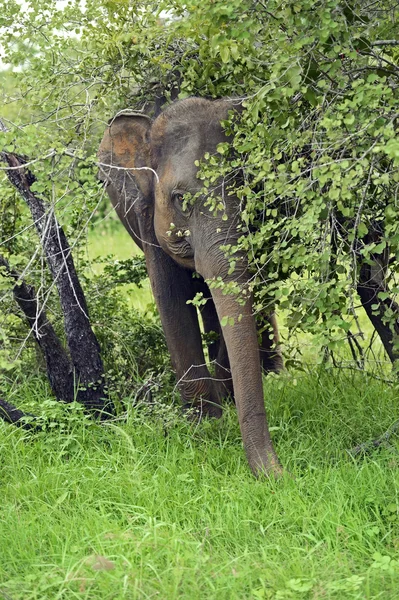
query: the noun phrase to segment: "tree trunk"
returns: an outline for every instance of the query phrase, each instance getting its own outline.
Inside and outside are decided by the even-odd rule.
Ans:
[[[7,273],[16,283],[13,289],[14,298],[22,311],[27,321],[33,335],[45,359],[47,375],[53,392],[57,399],[67,402],[72,402],[75,396],[73,368],[65,350],[55,332],[52,325],[48,320],[44,309],[40,307],[36,297],[34,287],[21,280],[17,272],[11,269],[7,261],[0,254],[0,266],[4,267]]]
[[[7,175],[13,186],[17,189],[29,208],[44,251],[45,258],[58,292],[62,311],[64,318],[64,327],[73,370],[74,386],[77,391],[76,398],[88,409],[101,416],[103,410],[111,411],[112,405],[105,399],[103,366],[98,342],[90,325],[86,301],[75,268],[72,254],[65,235],[57,221],[54,212],[53,207],[45,205],[41,198],[31,191],[31,186],[35,180],[34,175],[24,165],[24,159],[12,153],[0,152],[0,158],[12,168],[6,170]],[[5,126],[0,122],[0,129],[6,130]],[[71,400],[70,395],[67,400]]]
[[[398,304],[389,298],[383,300],[378,297],[379,292],[388,292],[384,283],[385,275],[383,265],[380,265],[379,261],[375,260],[372,265],[365,263],[361,264],[357,286],[357,291],[361,300],[363,307],[379,336],[387,354],[392,363],[398,359],[398,350],[394,347],[395,340],[399,335],[399,308]],[[389,311],[395,315],[393,322],[389,324]],[[371,309],[373,305],[379,305],[376,310]]]

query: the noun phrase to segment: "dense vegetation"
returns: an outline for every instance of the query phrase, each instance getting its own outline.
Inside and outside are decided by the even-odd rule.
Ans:
[[[291,334],[300,328],[313,333],[319,344],[332,349],[348,337],[360,342],[365,333],[358,318],[358,287],[366,268],[376,264],[386,278],[371,309],[397,333],[396,272],[399,237],[396,228],[399,149],[397,139],[398,72],[397,12],[390,2],[365,3],[332,0],[316,2],[170,2],[158,4],[147,2],[69,2],[61,6],[54,2],[4,3],[1,20],[6,62],[18,68],[8,77],[4,95],[9,132],[2,134],[2,146],[34,159],[35,190],[56,205],[58,217],[67,224],[71,244],[78,245],[102,198],[95,180],[95,150],[106,120],[122,108],[146,108],[189,95],[243,97],[246,110],[239,123],[230,125],[234,133],[234,160],[224,161],[231,151],[225,146],[203,166],[204,186],[211,191],[213,179],[223,170],[241,169],[243,176],[240,194],[243,199],[243,245],[253,263],[259,310],[273,302],[284,311]],[[15,193],[2,181],[3,231],[10,254],[32,256],[34,244],[24,215],[9,198]],[[363,351],[352,344],[360,363]],[[300,348],[292,334],[288,344]],[[25,235],[12,235],[22,229]]]
[[[399,582],[397,442],[394,434],[367,457],[350,454],[349,449],[386,431],[398,418],[397,385],[374,329],[360,308],[362,285],[379,272],[370,311],[392,338],[390,359],[396,356],[399,237],[398,229],[399,143],[397,138],[399,73],[398,8],[390,2],[207,0],[148,2],[136,0],[31,0],[23,3],[0,0],[0,39],[5,67],[0,73],[0,150],[27,161],[33,178],[31,190],[57,218],[69,240],[104,364],[105,390],[115,405],[117,417],[106,426],[89,422],[76,402],[62,407],[51,396],[40,353],[13,295],[14,280],[1,258],[32,287],[62,343],[66,343],[59,298],[27,206],[0,166],[0,395],[40,417],[41,430],[30,434],[1,424],[2,450],[0,533],[0,597],[7,599],[118,598],[395,598]],[[242,246],[251,260],[257,311],[276,304],[280,317],[288,372],[265,383],[269,419],[279,455],[293,476],[276,483],[254,482],[244,463],[234,411],[229,408],[221,423],[184,423],[173,407],[175,389],[161,328],[149,295],[143,263],[115,221],[97,177],[96,151],[108,119],[125,107],[153,113],[164,103],[191,95],[239,98],[244,107],[242,118],[225,124],[234,141],[200,163],[204,187],[211,193],[216,176],[240,172],[238,193],[242,199]],[[211,208],[220,210],[220,198],[214,197]]]

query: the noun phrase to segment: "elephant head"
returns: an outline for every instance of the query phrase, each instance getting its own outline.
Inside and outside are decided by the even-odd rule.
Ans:
[[[225,195],[223,210],[211,211],[207,202],[208,196],[201,193],[202,183],[198,178],[198,162],[206,153],[214,154],[219,143],[227,140],[221,121],[227,119],[229,110],[235,107],[228,101],[210,101],[198,98],[190,98],[172,104],[152,122],[148,117],[138,114],[117,116],[108,127],[100,148],[99,158],[111,188],[110,195],[121,219],[132,224],[140,244],[159,244],[165,253],[184,271],[197,271],[206,281],[239,282],[244,288],[249,278],[245,255],[235,255],[232,264],[221,247],[236,244],[240,234],[238,230],[240,205],[238,198],[233,195]],[[278,474],[281,469],[270,438],[264,405],[262,381],[257,334],[251,299],[249,292],[245,303],[236,295],[224,292],[223,287],[210,285],[219,321],[224,324],[223,332],[231,368],[235,398],[245,451],[251,468],[255,474],[262,472]],[[187,202],[187,195],[195,199]],[[129,198],[128,206],[123,200]]]

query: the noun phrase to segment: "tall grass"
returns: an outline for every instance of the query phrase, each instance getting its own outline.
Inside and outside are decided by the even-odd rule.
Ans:
[[[127,422],[118,421],[100,426],[82,419],[76,408],[65,409],[64,428],[52,427],[34,436],[1,424],[1,440],[0,595],[15,600],[177,598],[200,599],[286,598],[395,599],[399,588],[399,459],[397,438],[392,437],[389,444],[367,456],[353,458],[347,450],[387,429],[399,416],[397,392],[379,381],[361,375],[325,374],[314,372],[293,379],[290,375],[268,378],[265,387],[269,419],[278,452],[288,473],[281,481],[254,480],[244,459],[235,410],[227,406],[222,421],[187,423],[173,408],[165,406],[150,414],[144,407],[130,407]]]

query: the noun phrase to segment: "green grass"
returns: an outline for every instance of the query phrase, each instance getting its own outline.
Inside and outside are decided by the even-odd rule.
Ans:
[[[255,480],[250,473],[243,454],[235,411],[230,406],[222,420],[191,425],[172,409],[164,406],[151,416],[142,408],[130,409],[127,422],[119,421],[102,426],[83,422],[72,411],[64,430],[53,428],[39,434],[28,434],[1,423],[0,597],[13,600],[182,598],[193,599],[320,599],[397,599],[399,584],[399,460],[397,439],[368,457],[352,458],[345,450],[382,432],[399,417],[397,391],[379,381],[363,376],[311,373],[293,378],[287,375],[264,382],[269,418],[279,455],[289,474],[280,481]],[[43,400],[43,388],[21,387],[23,396]]]
[[[137,246],[121,224],[118,222],[113,222],[109,225],[106,220],[105,224],[100,224],[89,230],[87,246],[87,256],[90,261],[94,261],[92,268],[95,274],[100,274],[103,268],[103,265],[95,263],[96,259],[104,257],[108,255],[112,255],[118,260],[124,260],[143,253]],[[134,284],[122,286],[123,292],[129,300],[131,307],[142,311],[146,310],[147,306],[153,302],[153,298],[150,288],[149,280],[148,279],[143,282],[141,289]]]
[[[244,456],[235,409],[227,406],[222,420],[196,424],[187,422],[177,410],[165,404],[150,414],[145,407],[133,407],[127,398],[128,418],[101,425],[88,421],[77,407],[62,408],[51,399],[46,382],[38,377],[23,377],[10,389],[9,400],[34,412],[45,411],[48,427],[38,434],[26,433],[0,422],[0,600],[51,600],[194,599],[236,600],[397,599],[399,586],[399,439],[393,434],[389,445],[354,459],[346,450],[383,433],[399,418],[398,388],[363,373],[314,370],[265,379],[265,397],[273,439],[287,475],[279,481],[253,479]],[[138,250],[121,227],[113,226],[103,234],[100,228],[89,234],[88,253],[90,258],[112,254],[119,259],[128,258]],[[133,286],[119,287],[140,310],[152,301],[149,289],[140,290]],[[314,346],[308,346],[307,357],[314,357]]]

